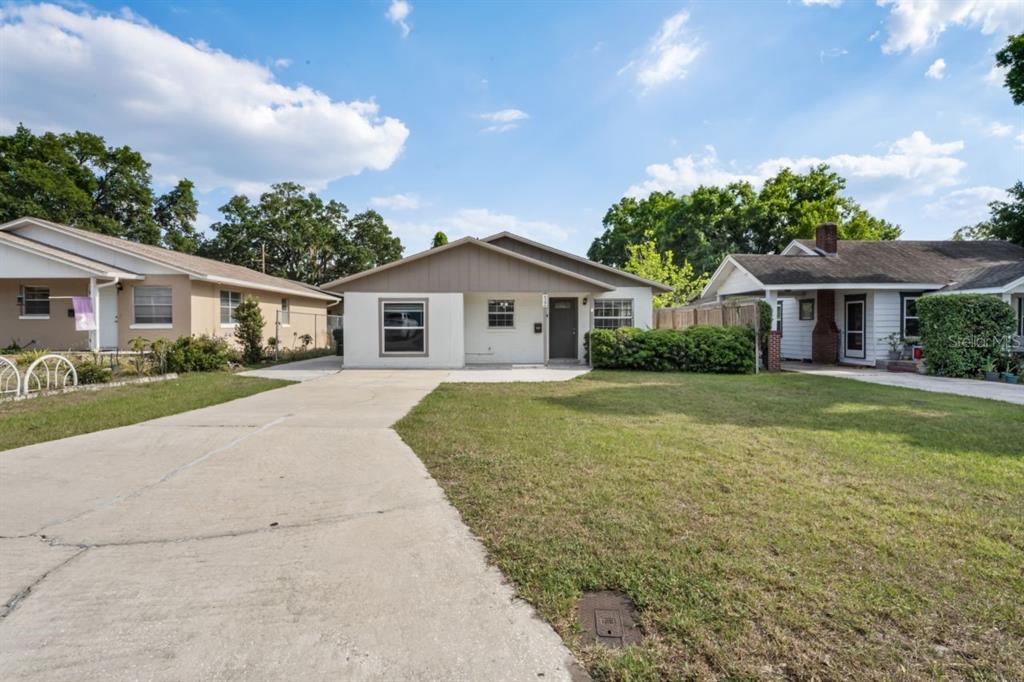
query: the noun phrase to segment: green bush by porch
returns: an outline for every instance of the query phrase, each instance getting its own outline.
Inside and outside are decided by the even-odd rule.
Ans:
[[[715,373],[748,373],[754,370],[755,354],[754,332],[748,328],[736,326],[722,327],[698,325],[680,331],[667,329],[643,330],[632,328],[622,328],[615,330],[596,330],[588,334],[593,366],[597,368],[662,371],[677,371]]]
[[[1015,330],[1016,322],[1013,309],[999,298],[989,295],[966,294],[962,295],[928,296],[916,300],[924,349],[924,356],[929,373],[953,377],[972,377],[979,374],[987,362],[994,362],[1008,352],[1009,341]]]

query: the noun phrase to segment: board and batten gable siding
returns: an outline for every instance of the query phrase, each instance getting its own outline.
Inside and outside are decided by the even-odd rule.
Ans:
[[[488,243],[566,270],[619,287],[632,287],[637,285],[637,281],[629,277],[571,258],[507,237],[501,237]]]
[[[471,243],[446,250],[339,285],[336,290],[343,290],[346,296],[353,292],[416,292],[421,293],[518,291],[545,293],[577,292],[586,284],[573,278]]]
[[[817,319],[817,307],[815,291],[802,300],[810,299],[815,301],[815,316],[810,320],[799,320],[799,312],[800,298],[781,298],[783,315],[782,313],[783,332],[780,349],[782,359],[803,360],[810,360],[812,356],[812,333]]]
[[[461,368],[465,364],[464,341],[464,306],[462,293],[426,293],[416,290],[400,292],[357,292],[349,291],[345,293],[344,362],[345,368]],[[380,352],[381,333],[380,304],[381,300],[426,300],[427,354],[415,356],[382,356]]]

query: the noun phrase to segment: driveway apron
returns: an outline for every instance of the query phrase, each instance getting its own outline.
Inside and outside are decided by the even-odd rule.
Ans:
[[[0,678],[7,680],[558,680],[578,676],[572,658],[556,634],[507,585],[417,457],[389,427],[445,378],[445,371],[362,371],[339,373],[224,404],[122,428],[0,452],[0,656]]]

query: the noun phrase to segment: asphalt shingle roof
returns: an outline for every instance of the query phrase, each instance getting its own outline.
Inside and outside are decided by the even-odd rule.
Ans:
[[[238,280],[258,289],[262,287],[271,287],[288,290],[298,295],[323,297],[334,295],[310,285],[262,273],[248,268],[171,250],[162,247],[144,244],[40,219],[32,218],[35,222],[78,235],[84,238],[107,245],[113,248],[175,268],[180,269],[203,276]]]
[[[840,283],[928,283],[954,285],[961,289],[1001,286],[1024,275],[1024,248],[1004,241],[871,241],[839,240],[836,256],[734,254],[733,259],[765,285]],[[800,240],[802,244],[814,248],[814,240]]]

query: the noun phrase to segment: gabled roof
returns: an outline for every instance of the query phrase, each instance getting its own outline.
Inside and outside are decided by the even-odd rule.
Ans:
[[[81,270],[89,275],[108,278],[139,279],[141,275],[110,264],[91,259],[57,247],[24,237],[15,233],[0,231],[0,243],[24,251],[29,252],[50,260]]]
[[[323,289],[344,291],[346,286],[363,279],[405,267],[426,259],[437,257],[463,247],[477,248],[513,261],[526,264],[532,267],[573,281],[581,285],[584,290],[596,289],[611,290],[615,287],[602,281],[502,248],[472,237],[465,237],[439,247],[426,250],[386,264],[321,285]]]
[[[943,292],[957,292],[983,290],[1002,291],[1007,290],[1024,283],[1024,260],[1014,263],[1007,263],[962,270],[955,273],[955,281],[942,289]]]
[[[146,261],[152,262],[197,278],[233,285],[290,294],[323,300],[335,301],[337,297],[310,285],[266,274],[247,268],[151,245],[138,243],[37,218],[26,217],[0,225],[0,233],[17,234],[12,231],[22,226],[33,225],[56,231],[95,244],[116,250]]]
[[[603,281],[612,280],[607,283],[615,285],[619,284],[616,280],[626,280],[640,286],[648,286],[663,292],[672,291],[671,287],[607,265],[590,260],[507,231],[503,231],[483,238],[480,240],[489,243],[495,243],[505,239],[523,244],[555,257],[544,261],[563,268],[584,274]]]
[[[883,284],[888,283],[928,283],[944,286],[957,280],[960,273],[1002,265],[1006,266],[1024,264],[1024,248],[1002,241],[873,241],[839,240],[836,255],[773,255],[735,254],[730,257],[764,285],[770,286],[833,283]],[[800,240],[801,244],[813,248],[813,241]],[[990,276],[997,276],[999,271],[990,271]]]

